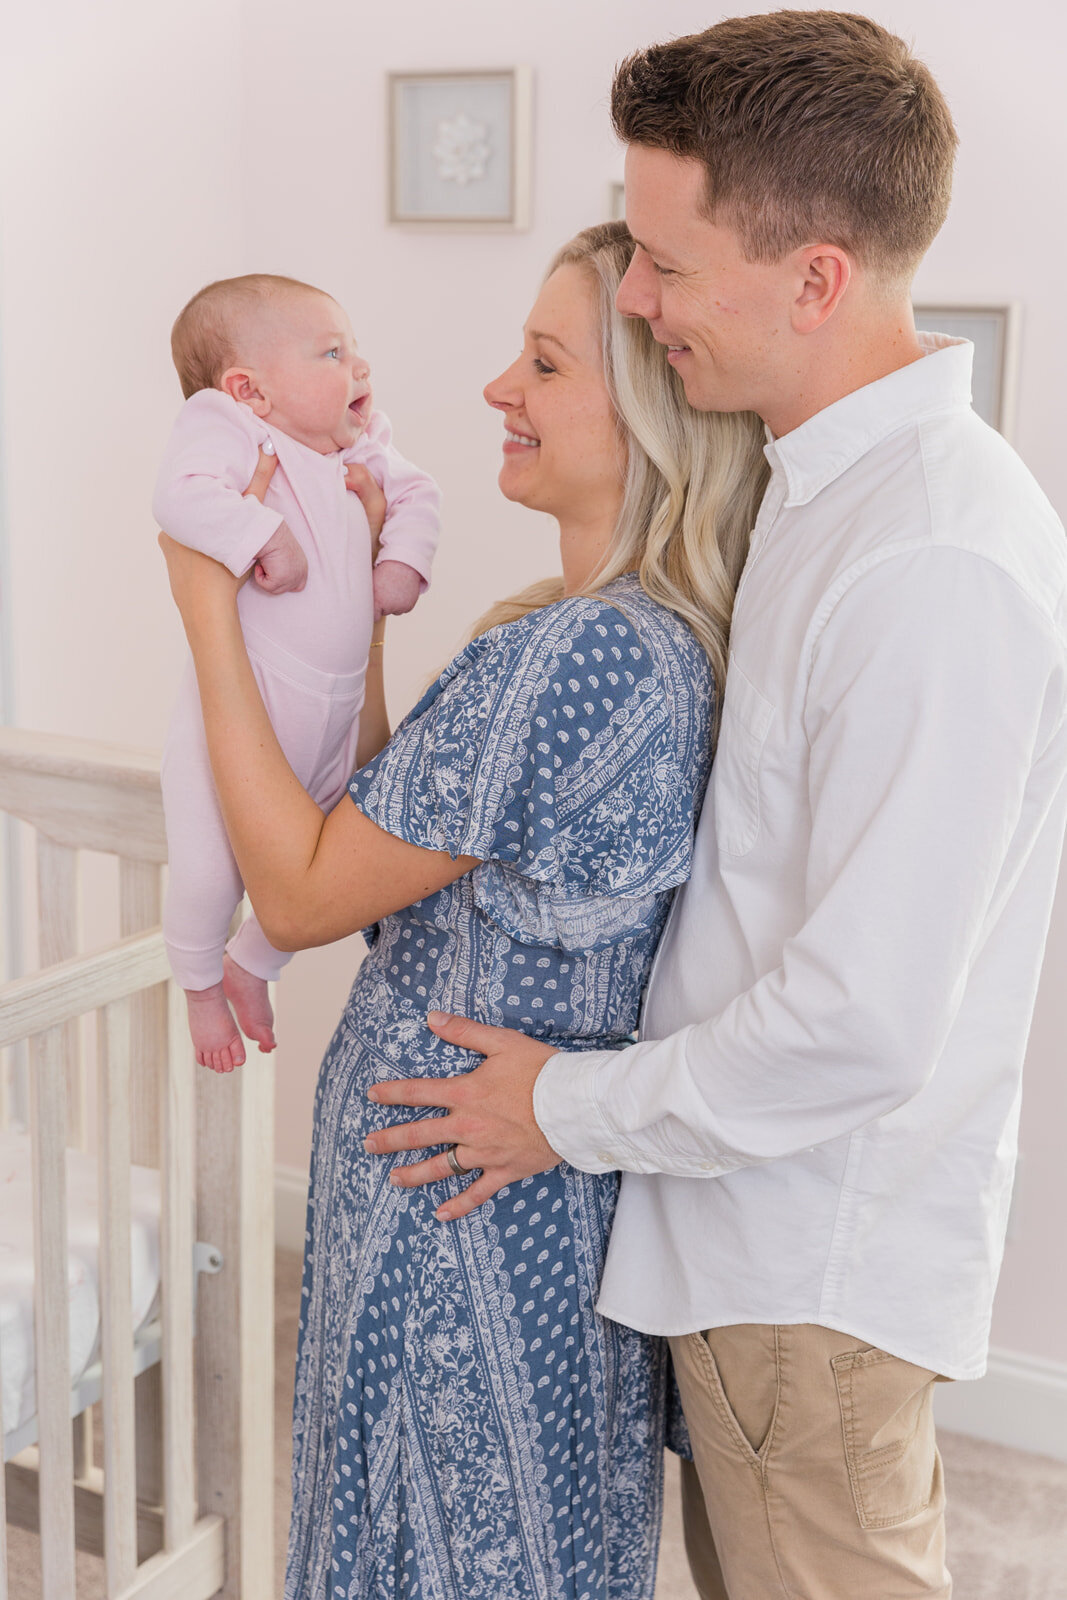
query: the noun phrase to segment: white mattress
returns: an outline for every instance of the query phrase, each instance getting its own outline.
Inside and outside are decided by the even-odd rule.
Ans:
[[[0,1130],[0,1365],[3,1435],[11,1436],[31,1421],[36,1412],[33,1292],[33,1207],[30,1140],[27,1134]],[[73,1388],[98,1356],[101,1318],[99,1294],[97,1165],[95,1157],[67,1150],[68,1275],[70,1302],[71,1384]],[[158,1172],[135,1166],[131,1170],[132,1332],[134,1336],[154,1317],[159,1285],[160,1186]]]

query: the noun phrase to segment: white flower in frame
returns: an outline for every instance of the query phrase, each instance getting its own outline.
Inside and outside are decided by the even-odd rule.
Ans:
[[[463,187],[484,177],[492,153],[487,125],[468,117],[465,112],[459,112],[455,117],[438,122],[432,153],[440,179],[454,182]]]

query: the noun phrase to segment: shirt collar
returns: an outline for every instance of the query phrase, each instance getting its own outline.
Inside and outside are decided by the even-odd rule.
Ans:
[[[785,505],[804,505],[890,434],[932,413],[971,406],[971,376],[974,348],[970,341],[922,332],[917,335],[925,356],[839,399],[778,440],[769,435],[764,450],[773,474],[785,476]]]

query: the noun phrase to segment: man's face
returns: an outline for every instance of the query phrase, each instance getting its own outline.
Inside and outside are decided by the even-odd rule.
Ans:
[[[771,264],[748,262],[732,229],[709,221],[704,213],[705,170],[699,162],[658,149],[631,144],[626,154],[626,217],[638,247],[617,294],[617,307],[623,314],[644,317],[682,379],[690,405],[710,411],[753,410],[764,416],[774,408],[776,390],[787,373],[791,329],[789,309],[796,271],[788,261]]]

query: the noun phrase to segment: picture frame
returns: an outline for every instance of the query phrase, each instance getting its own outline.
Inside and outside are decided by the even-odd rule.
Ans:
[[[942,333],[970,340],[974,345],[973,404],[975,412],[1008,439],[1012,437],[1015,413],[1019,311],[1015,303],[973,305],[923,302],[914,306],[916,328],[921,331]]]
[[[530,226],[531,198],[533,72],[529,67],[389,73],[389,129],[388,220],[393,225],[426,230],[523,231]]]

